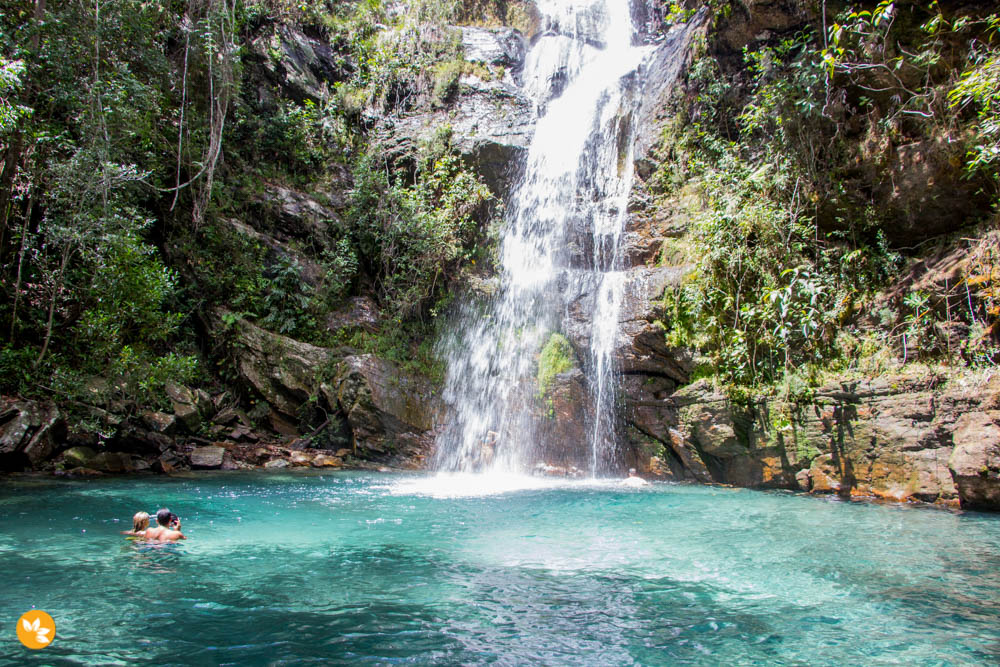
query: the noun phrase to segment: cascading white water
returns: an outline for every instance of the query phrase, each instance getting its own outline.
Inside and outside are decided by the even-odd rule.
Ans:
[[[448,369],[444,398],[452,409],[452,420],[438,438],[435,463],[438,470],[525,472],[542,457],[537,440],[539,419],[534,384],[538,354],[552,333],[566,329],[569,301],[590,294],[589,332],[573,337],[591,392],[590,442],[578,445],[590,448],[590,473],[595,476],[612,469],[615,457],[615,352],[618,322],[625,282],[618,255],[632,180],[631,121],[636,105],[636,73],[648,50],[635,45],[628,0],[537,0],[545,28],[527,55],[522,76],[524,89],[537,103],[540,117],[526,160],[524,174],[508,205],[508,221],[499,251],[499,288],[488,304],[465,303],[459,313],[454,336],[445,344]]]

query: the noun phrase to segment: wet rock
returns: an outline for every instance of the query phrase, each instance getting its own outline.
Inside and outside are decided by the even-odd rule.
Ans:
[[[342,467],[343,463],[341,459],[336,457],[323,454],[320,454],[311,459],[310,466],[319,468],[326,467]]]
[[[442,126],[450,126],[452,130],[452,142],[457,151],[471,163],[494,193],[505,196],[520,170],[520,166],[533,136],[536,117],[534,106],[514,85],[496,81],[486,82],[464,76],[461,80],[460,94],[453,107],[446,109],[416,111],[396,118],[382,118],[379,133],[385,150],[389,155],[402,156],[412,154],[421,143],[432,139]]]
[[[272,459],[264,464],[264,469],[282,469],[287,468],[289,464],[287,460],[281,459]]]
[[[192,468],[209,469],[217,469],[222,467],[223,461],[226,453],[226,449],[220,446],[204,446],[195,448],[190,454],[190,463]]]
[[[957,420],[953,438],[955,447],[948,461],[948,466],[957,487],[962,507],[1000,510],[1000,411],[992,410],[983,412],[971,412],[963,415]]]
[[[527,48],[526,42],[519,31],[509,28],[495,28],[461,27],[464,59],[469,62],[478,62],[518,70],[522,67]]]
[[[422,379],[405,374],[393,364],[371,355],[347,356],[340,363],[332,383],[322,385],[320,389],[329,405],[345,415],[357,447],[374,455],[391,453],[398,445],[401,437],[408,434],[416,437],[435,428],[443,409],[433,387]]]
[[[797,484],[798,490],[805,491],[811,491],[810,472],[808,469],[803,469],[795,474],[795,479]]]
[[[581,468],[591,470],[591,458],[590,433],[594,424],[593,400],[588,389],[585,376],[578,367],[554,376],[545,395],[537,399],[535,431],[538,443],[533,457],[560,469]],[[618,463],[609,460],[598,462],[602,467]]]
[[[154,463],[153,468],[159,472],[166,474],[170,474],[178,470],[181,466],[181,462],[176,452],[168,451],[160,455]]]
[[[65,436],[66,426],[59,411],[54,405],[32,401],[5,400],[0,407],[0,470],[18,471],[38,466],[49,459]]]
[[[74,477],[87,478],[104,476],[104,473],[93,468],[81,467],[76,467],[63,471],[56,471],[57,475],[63,475],[69,477]]]
[[[616,350],[623,373],[642,373],[665,376],[679,383],[687,383],[693,364],[690,351],[679,348],[672,348],[667,345],[665,334],[665,323],[667,317],[662,308],[664,292],[678,285],[686,272],[684,268],[667,267],[654,269],[637,269],[629,272],[620,319],[620,347]]]
[[[840,480],[843,476],[843,471],[836,465],[832,454],[824,454],[814,459],[808,473],[810,493],[838,493],[843,489]]]
[[[636,131],[634,152],[640,174],[652,148],[660,142],[662,135],[662,121],[668,114],[668,102],[678,78],[688,67],[692,52],[691,46],[696,37],[704,31],[710,17],[709,11],[702,9],[687,24],[676,26],[664,37],[638,74],[643,83],[642,101],[635,120]]]

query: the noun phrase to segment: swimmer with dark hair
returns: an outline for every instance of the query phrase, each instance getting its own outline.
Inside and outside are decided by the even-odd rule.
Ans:
[[[160,542],[171,542],[186,539],[181,530],[181,522],[178,516],[165,508],[159,510],[156,514],[157,526],[148,528],[143,535],[146,540]]]

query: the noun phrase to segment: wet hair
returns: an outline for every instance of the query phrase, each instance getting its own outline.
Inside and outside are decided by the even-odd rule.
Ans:
[[[156,514],[156,519],[158,524],[165,527],[169,527],[170,523],[176,518],[176,515],[172,513],[169,509],[164,508],[159,510]]]
[[[630,468],[629,470],[629,474],[632,475],[638,474],[635,468]]]
[[[134,515],[132,532],[138,533],[147,529],[149,525],[149,514],[143,511],[140,511]]]

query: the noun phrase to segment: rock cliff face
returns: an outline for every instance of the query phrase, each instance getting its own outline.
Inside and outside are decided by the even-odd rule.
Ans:
[[[473,164],[495,194],[504,194],[517,174],[526,149],[531,139],[537,118],[534,107],[521,91],[519,78],[527,46],[522,34],[510,28],[486,28],[462,27],[461,34],[465,62],[481,66],[472,73],[464,73],[459,77],[457,97],[449,104],[426,104],[400,115],[380,117],[377,121],[385,149],[391,154],[404,155],[412,151],[419,142],[431,140],[443,127],[450,130],[454,146]]]
[[[677,81],[684,81],[695,35],[733,81],[739,82],[743,47],[765,44],[801,28],[813,18],[801,3],[766,0],[741,3],[727,16],[709,23],[696,13],[685,28],[673,28],[673,36],[646,32],[646,39],[661,42],[651,67],[636,131],[636,186],[631,203],[626,252],[631,267],[627,304],[620,323],[623,427],[632,458],[651,476],[677,480],[942,503],[999,510],[997,380],[961,368],[941,376],[900,374],[871,378],[846,377],[816,389],[810,399],[792,402],[766,397],[738,405],[703,381],[691,383],[691,352],[667,347],[664,333],[670,318],[661,307],[664,291],[679,286],[690,268],[684,249],[689,223],[686,212],[699,208],[684,188],[667,199],[652,201],[645,182],[659,166],[658,146],[670,114],[667,102]],[[955,142],[939,138],[884,147],[884,151],[846,176],[875,196],[895,213],[884,233],[891,244],[904,245],[954,230],[983,208],[983,190],[956,169]],[[570,312],[569,336],[577,346],[586,325],[587,302],[584,294]],[[637,16],[656,16],[657,3],[636,3]],[[821,202],[817,217],[819,225],[840,224],[826,218]],[[901,292],[919,282],[921,263]],[[954,270],[949,276],[953,284],[962,277]]]
[[[949,382],[935,376],[890,376],[873,380],[829,384],[819,389],[811,400],[793,403],[770,398],[750,405],[737,405],[699,381],[669,395],[647,401],[634,413],[634,428],[663,446],[658,461],[656,455],[647,457],[642,463],[668,477],[763,488],[784,488],[846,496],[872,496],[895,500],[956,503],[972,508],[1000,509],[997,496],[1000,435],[995,407],[1000,399],[1000,385],[996,378]]]

